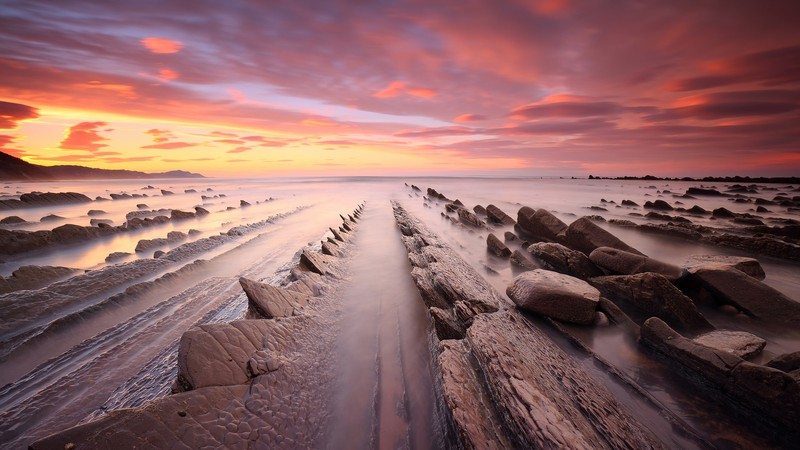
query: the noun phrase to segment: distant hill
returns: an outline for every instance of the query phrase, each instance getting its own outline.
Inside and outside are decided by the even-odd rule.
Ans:
[[[46,166],[32,164],[0,151],[0,180],[29,180],[34,181],[53,180],[90,179],[142,179],[165,178],[204,178],[203,175],[180,170],[158,173],[149,173],[127,170],[109,170],[70,165]]]

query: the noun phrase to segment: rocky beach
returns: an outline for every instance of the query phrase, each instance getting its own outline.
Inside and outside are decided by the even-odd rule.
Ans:
[[[0,192],[0,375],[0,445],[4,448],[684,448],[793,448],[800,435],[800,185],[669,180],[414,178],[364,178],[269,180],[176,180],[10,183]]]

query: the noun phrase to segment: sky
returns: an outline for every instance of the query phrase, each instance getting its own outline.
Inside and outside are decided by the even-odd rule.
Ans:
[[[721,175],[800,176],[800,2],[796,0],[407,0],[403,1],[111,0],[0,0],[0,150],[39,165],[69,164],[153,172],[185,170],[221,177],[336,175],[618,176],[626,175],[691,176]]]

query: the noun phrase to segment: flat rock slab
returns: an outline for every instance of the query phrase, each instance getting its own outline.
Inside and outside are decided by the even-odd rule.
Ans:
[[[699,336],[692,340],[696,343],[718,350],[726,351],[744,359],[752,357],[760,353],[766,345],[766,341],[763,339],[750,333],[739,331],[716,330]]]
[[[680,267],[642,255],[608,247],[598,247],[590,253],[589,260],[595,264],[613,273],[628,275],[647,272],[657,273],[672,281],[679,279],[684,275],[684,271]]]
[[[16,270],[8,277],[0,277],[0,294],[24,290],[37,289],[46,286],[51,283],[65,279],[79,272],[79,269],[57,266],[41,266],[29,265],[27,266],[22,266]]]
[[[308,301],[308,296],[300,293],[258,282],[242,277],[239,281],[251,305],[256,308],[258,312],[266,318],[284,317],[293,316],[295,309],[306,305]]]
[[[757,318],[778,322],[793,324],[800,324],[800,303],[794,301],[775,289],[736,269],[726,266],[709,266],[699,268],[693,271],[692,277],[715,296],[720,302],[731,304]]]
[[[506,292],[515,304],[521,308],[532,312],[563,321],[581,324],[589,324],[593,321],[597,304],[600,299],[599,291],[584,281],[570,276],[546,270],[537,269],[517,276],[508,287]]]
[[[737,269],[758,280],[764,280],[766,276],[764,270],[757,259],[753,258],[736,256],[716,255],[692,255],[686,259],[682,265],[690,272],[694,272],[698,268],[709,266],[728,266]]]
[[[468,347],[477,362],[482,381],[495,410],[483,408],[459,413],[465,415],[459,428],[470,431],[472,424],[483,424],[473,429],[492,431],[491,422],[485,418],[494,414],[502,419],[504,429],[508,431],[506,438],[513,448],[554,448],[585,449],[614,448],[661,448],[660,443],[620,405],[605,387],[584,370],[518,311],[508,310],[496,313],[476,316],[473,324],[467,332]],[[465,390],[466,386],[453,386],[444,376],[444,391]],[[496,443],[503,443],[488,436],[475,436],[476,441],[489,439]],[[440,360],[444,370],[455,372],[451,365]]]
[[[491,204],[486,207],[486,212],[488,220],[492,222],[504,225],[514,225],[516,221],[495,205]]]

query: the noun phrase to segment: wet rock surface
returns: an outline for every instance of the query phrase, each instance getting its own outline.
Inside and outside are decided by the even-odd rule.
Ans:
[[[489,221],[495,223],[505,225],[513,225],[517,222],[511,217],[499,208],[493,204],[489,204],[486,208],[486,214]]]
[[[739,331],[716,330],[699,336],[693,339],[694,342],[717,350],[725,351],[743,359],[747,359],[759,354],[766,344],[766,341],[750,333]]]
[[[528,252],[537,259],[543,262],[546,267],[552,270],[582,279],[586,279],[597,276],[603,275],[603,273],[597,266],[593,264],[585,254],[576,250],[570,249],[558,243],[535,243],[528,247]]]
[[[557,236],[567,229],[567,225],[548,211],[544,209],[535,210],[529,207],[522,207],[518,212],[518,218],[517,222],[520,228],[532,236],[541,240],[552,241],[556,240]]]
[[[698,268],[706,266],[725,266],[734,268],[758,280],[764,280],[766,276],[764,270],[756,258],[719,255],[693,255],[686,259],[682,265],[686,269],[691,272]]]
[[[7,277],[0,277],[0,294],[4,294],[21,290],[37,289],[58,281],[68,278],[80,272],[80,270],[66,267],[42,266],[22,266]]]
[[[21,194],[19,199],[12,199],[0,200],[0,209],[13,209],[46,206],[92,202],[91,199],[83,194],[72,192],[54,193],[48,192],[46,193],[36,192]]]
[[[599,247],[609,247],[625,251],[631,253],[642,255],[642,253],[627,244],[609,232],[600,227],[587,218],[583,217],[571,223],[559,238],[561,242],[568,247],[582,252],[587,255]]]
[[[597,277],[590,280],[591,284],[600,290],[605,297],[630,305],[648,316],[658,317],[677,329],[698,331],[709,330],[714,328],[698,311],[691,299],[687,297],[666,278],[656,273],[648,273],[632,275],[610,276]]]
[[[507,289],[507,295],[517,306],[525,310],[563,321],[581,324],[592,324],[600,297],[599,291],[584,281],[570,276],[550,271],[540,269],[525,273],[515,278]]]
[[[625,274],[627,275],[647,272],[658,273],[673,282],[683,276],[684,272],[681,268],[671,264],[641,255],[628,252],[608,247],[598,247],[589,254],[589,260],[598,266],[603,268],[614,274]]]
[[[499,257],[508,258],[511,254],[510,249],[496,236],[491,232],[487,237],[487,249],[493,254]]]

